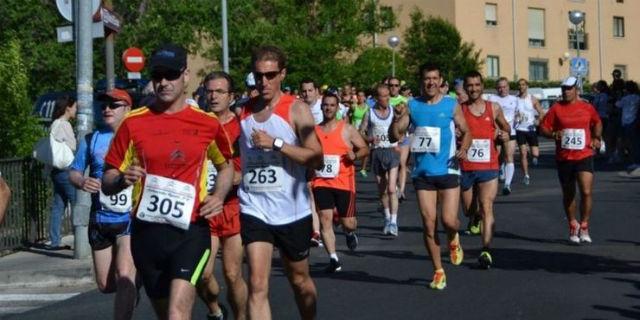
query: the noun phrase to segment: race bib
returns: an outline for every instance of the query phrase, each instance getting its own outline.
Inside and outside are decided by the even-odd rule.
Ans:
[[[470,147],[467,152],[467,159],[471,162],[486,163],[490,162],[490,156],[491,148],[490,139],[473,139]]]
[[[132,194],[133,186],[129,186],[129,187],[116,194],[108,196],[106,195],[100,190],[99,195],[99,199],[102,209],[102,210],[111,212],[120,213],[125,213],[131,211],[132,203]]]
[[[376,141],[375,145],[379,147],[385,147],[389,145],[390,143],[388,133],[388,128],[386,128],[377,126],[373,128],[373,134],[375,143]]]
[[[581,150],[585,148],[586,138],[585,129],[564,129],[562,135],[561,148],[571,150]]]
[[[196,197],[196,191],[193,185],[176,180],[156,175],[148,174],[146,178],[141,201],[139,205],[136,217],[141,220],[154,223],[168,224],[186,230],[189,228],[192,214]]]
[[[217,171],[215,167],[211,161],[207,159],[207,192],[210,194],[214,191],[217,174]]]
[[[282,191],[282,179],[284,175],[282,166],[283,162],[281,154],[278,152],[262,152],[256,155],[249,155],[246,159],[246,169],[243,175],[243,187],[249,192],[259,192]]]
[[[414,132],[414,136],[411,143],[411,152],[423,153],[426,152],[432,153],[436,153],[440,152],[440,148],[441,132],[439,127],[417,127]]]
[[[334,178],[338,176],[340,168],[340,155],[324,155],[324,159],[323,166],[320,170],[316,170],[316,176],[322,178]]]

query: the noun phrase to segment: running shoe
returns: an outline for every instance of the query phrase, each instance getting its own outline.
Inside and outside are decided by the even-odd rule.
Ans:
[[[342,265],[338,260],[331,258],[329,262],[329,265],[325,268],[325,272],[328,273],[334,273],[338,272],[342,270]]]
[[[476,221],[470,221],[468,228],[468,230],[469,234],[473,235],[477,235],[481,234],[481,221],[483,221],[479,219]]]
[[[511,193],[511,189],[510,185],[504,185],[502,192],[503,196],[504,194],[505,196],[510,194]]]
[[[220,314],[219,315],[215,315],[207,314],[207,320],[223,320],[228,319],[228,312],[225,306],[220,304],[219,306],[220,310]]]
[[[592,240],[589,234],[588,225],[587,223],[582,223],[580,227],[579,238],[580,242],[583,243],[592,243]]]
[[[389,234],[390,234],[396,237],[398,236],[398,227],[397,223],[390,223],[389,226]]]
[[[525,175],[523,179],[523,184],[527,186],[530,184],[530,177],[529,175]]]
[[[458,233],[456,233],[453,239],[449,242],[450,256],[450,260],[453,265],[459,265],[462,263],[464,255],[463,249],[461,247]]]
[[[573,244],[578,244],[580,243],[579,232],[579,226],[578,221],[574,220],[570,223],[569,230],[569,242]]]
[[[355,251],[359,243],[357,235],[355,232],[350,232],[352,233],[346,233],[346,240],[347,246],[351,251]]]
[[[390,234],[390,220],[385,219],[384,221],[383,234],[386,235]]]
[[[312,248],[313,247],[323,247],[323,245],[320,234],[318,231],[314,231],[310,240]]]
[[[367,175],[367,170],[363,169],[359,171],[359,172],[361,176],[361,177],[366,178],[367,178],[368,174]]]
[[[434,273],[433,279],[429,286],[430,286],[431,289],[442,290],[446,288],[446,276],[444,272],[444,270],[439,270]]]
[[[485,269],[489,269],[492,265],[492,258],[491,254],[487,251],[482,251],[478,259],[479,264],[481,268]]]
[[[538,164],[539,162],[537,157],[533,157],[532,160],[532,165],[534,166],[538,166]]]

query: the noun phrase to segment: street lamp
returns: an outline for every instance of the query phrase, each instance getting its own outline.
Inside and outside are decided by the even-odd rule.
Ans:
[[[400,38],[397,36],[394,35],[388,38],[388,44],[392,49],[393,50],[392,57],[392,76],[395,77],[395,49],[398,45],[400,42]]]
[[[582,34],[582,30],[580,27],[584,20],[585,15],[584,12],[577,10],[571,10],[573,11],[569,11],[569,21],[575,26],[576,42],[577,55],[579,58],[580,54],[580,35]]]

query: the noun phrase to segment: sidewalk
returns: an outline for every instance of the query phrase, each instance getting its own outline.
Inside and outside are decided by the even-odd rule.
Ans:
[[[90,257],[79,260],[73,259],[73,250],[50,251],[34,248],[30,248],[0,258],[0,289],[20,288],[55,287],[74,286],[93,283],[93,277],[92,262]],[[62,239],[62,244],[73,246],[73,236],[67,236]]]

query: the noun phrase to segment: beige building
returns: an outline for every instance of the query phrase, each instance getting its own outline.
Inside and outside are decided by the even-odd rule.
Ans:
[[[586,78],[592,82],[602,79],[610,81],[613,68],[621,69],[624,79],[640,79],[640,0],[379,0],[379,5],[392,7],[398,16],[400,24],[397,29],[377,37],[379,45],[386,45],[387,38],[394,33],[401,37],[410,23],[409,14],[418,7],[427,15],[440,16],[453,23],[460,32],[464,41],[474,42],[484,60],[483,73],[488,77],[506,76],[511,79],[523,78],[531,80],[559,80],[569,75],[571,58],[577,55],[578,44],[574,26],[569,20],[569,12],[575,10],[584,12],[584,39],[579,38],[580,56],[589,60],[589,72]]]

